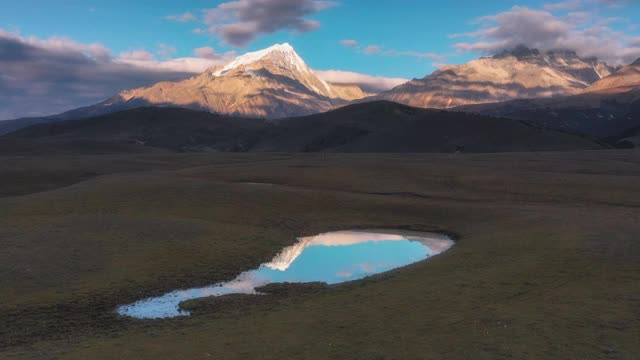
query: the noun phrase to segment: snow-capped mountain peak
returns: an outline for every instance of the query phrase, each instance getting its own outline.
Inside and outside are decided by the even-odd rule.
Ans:
[[[277,44],[261,50],[244,54],[238,57],[220,69],[212,73],[215,76],[220,76],[234,69],[244,65],[248,65],[259,61],[273,53],[277,53],[289,62],[291,65],[300,67],[300,63],[304,65],[304,62],[298,55],[290,44],[285,43],[283,44]]]
[[[328,110],[352,100],[359,99],[367,95],[359,87],[350,85],[334,86],[320,79],[296,52],[291,45],[286,43],[274,45],[265,49],[241,55],[224,66],[210,68],[200,75],[180,81],[162,82],[146,87],[122,91],[103,105],[119,110],[142,106],[180,106],[198,109],[205,109],[212,112],[255,117],[275,118],[307,115]]]
[[[220,69],[211,72],[212,76],[216,77],[245,72],[251,75],[256,75],[256,70],[265,70],[273,75],[287,77],[297,81],[312,91],[328,98],[337,98],[336,93],[329,84],[317,77],[300,56],[296,52],[290,44],[285,43],[283,44],[277,44],[265,49],[253,52],[247,53],[238,57]]]

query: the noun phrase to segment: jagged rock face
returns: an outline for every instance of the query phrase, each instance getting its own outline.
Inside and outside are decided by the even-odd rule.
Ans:
[[[570,51],[550,51],[543,54],[537,50],[519,47],[511,51],[502,53],[493,57],[477,59],[463,65],[447,66],[422,79],[416,79],[376,96],[377,99],[385,99],[419,107],[436,108],[450,108],[463,105],[497,102],[521,98],[531,98],[578,94],[594,82],[610,74],[613,69],[595,59],[582,59]]]
[[[179,82],[162,82],[149,87],[124,91],[109,102],[108,106],[119,107],[130,107],[142,105],[168,105],[202,109],[217,113],[245,116],[273,118],[306,115],[330,110],[335,106],[353,100],[360,95],[352,86],[350,92],[342,88],[336,89],[316,76],[289,44],[274,45],[267,49],[243,55],[221,68],[211,69],[201,75]]]
[[[640,58],[632,64],[624,67],[612,74],[596,82],[586,89],[585,88],[585,93],[602,93],[606,94],[613,93],[621,93],[640,88]]]

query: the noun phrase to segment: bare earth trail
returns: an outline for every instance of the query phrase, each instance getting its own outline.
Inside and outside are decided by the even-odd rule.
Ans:
[[[136,359],[183,358],[245,359],[250,358],[442,359],[447,358],[499,359],[635,359],[640,353],[640,171],[640,151],[615,150],[554,153],[527,153],[470,155],[434,154],[414,155],[166,154],[0,157],[0,327],[0,358]],[[116,316],[115,306],[174,289],[207,285],[226,280],[273,257],[281,248],[295,243],[297,237],[331,230],[390,228],[445,232],[458,237],[458,245],[432,260],[356,282],[333,286],[295,286],[272,289],[270,296],[237,296],[198,300],[185,304],[194,315],[189,318],[144,322]]]

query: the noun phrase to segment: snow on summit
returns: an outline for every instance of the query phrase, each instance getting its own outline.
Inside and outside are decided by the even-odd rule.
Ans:
[[[302,68],[306,67],[304,62],[298,55],[290,44],[285,43],[283,44],[277,44],[261,50],[247,53],[238,57],[221,69],[213,73],[214,76],[220,76],[231,70],[243,65],[247,65],[259,61],[271,53],[278,52],[281,57],[297,70],[302,70]]]

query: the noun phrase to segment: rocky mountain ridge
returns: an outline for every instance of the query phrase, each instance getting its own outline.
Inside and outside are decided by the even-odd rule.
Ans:
[[[512,50],[503,52],[495,56],[476,59],[462,65],[445,66],[421,79],[413,79],[407,83],[368,99],[384,99],[418,107],[446,109],[464,105],[498,102],[524,98],[543,98],[564,95],[573,95],[581,92],[593,83],[611,74],[614,68],[594,58],[582,59],[574,51],[560,50],[548,51],[543,53],[535,49],[519,46]]]

